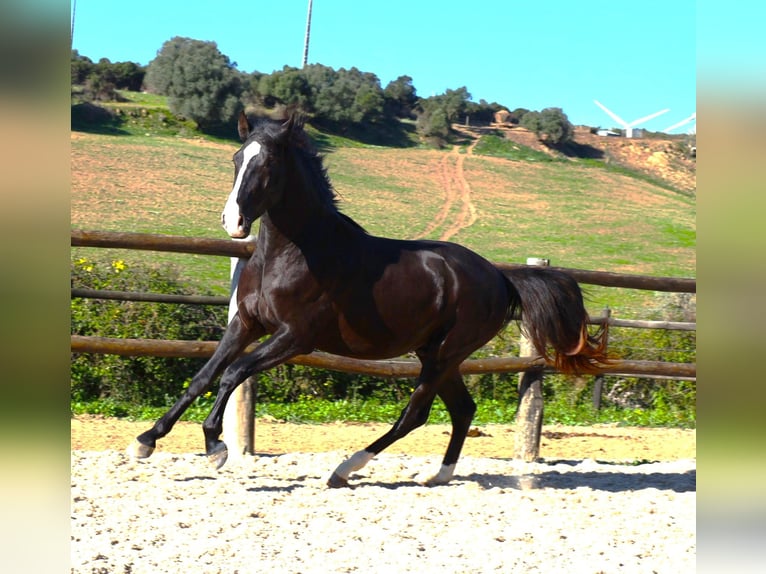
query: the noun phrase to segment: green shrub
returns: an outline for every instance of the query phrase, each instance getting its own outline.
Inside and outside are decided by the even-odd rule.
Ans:
[[[257,387],[257,398],[258,402],[281,403],[293,403],[308,399],[363,401],[369,400],[385,402],[395,402],[406,401],[414,389],[414,379],[393,379],[355,374],[290,364],[284,364],[256,375]]]
[[[182,392],[184,386],[204,363],[203,359],[188,359],[149,357],[129,357],[85,353],[71,355],[71,397],[73,401],[91,401],[104,398],[110,401],[160,406],[174,401]],[[224,307],[101,300],[97,299],[73,298],[71,302],[71,330],[73,334],[107,337],[192,340],[219,340],[226,322],[226,311]],[[71,285],[81,288],[176,294],[188,294],[180,284],[172,270],[146,267],[129,267],[121,260],[97,260],[78,258],[71,262]]]

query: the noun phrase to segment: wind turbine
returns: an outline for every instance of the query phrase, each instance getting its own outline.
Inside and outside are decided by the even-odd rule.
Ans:
[[[690,129],[689,133],[696,133],[696,111],[690,115],[690,116],[679,122],[662,130],[663,132],[668,133],[689,123],[693,121],[695,122],[695,126]]]
[[[654,118],[671,110],[665,109],[633,121],[629,123],[624,120],[596,100],[593,102],[600,107],[605,112],[615,121],[625,129],[625,138],[633,138],[633,128]]]

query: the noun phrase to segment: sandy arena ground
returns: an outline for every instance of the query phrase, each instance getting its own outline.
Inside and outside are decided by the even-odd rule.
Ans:
[[[72,419],[72,467],[71,572],[204,572],[443,572],[655,572],[675,574],[694,571],[696,552],[696,430],[545,426],[539,463],[513,461],[513,428],[493,425],[477,428],[468,439],[454,479],[447,486],[425,487],[419,481],[438,471],[449,428],[433,424],[417,430],[350,476],[353,488],[334,490],[324,484],[339,462],[387,430],[387,424],[292,425],[259,419],[256,434],[257,455],[213,471],[203,455],[201,425],[180,422],[147,461],[137,461],[123,454],[124,447],[150,424],[87,417]]]

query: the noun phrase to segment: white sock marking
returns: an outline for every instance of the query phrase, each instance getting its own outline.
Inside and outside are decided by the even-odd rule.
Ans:
[[[445,484],[449,482],[453,476],[457,464],[445,465],[443,463],[438,473],[427,481],[427,484],[431,484],[435,485],[440,484]]]
[[[375,455],[372,453],[365,450],[362,450],[357,452],[345,461],[339,465],[335,471],[336,475],[345,480],[349,478],[351,472],[359,470],[365,466]]]

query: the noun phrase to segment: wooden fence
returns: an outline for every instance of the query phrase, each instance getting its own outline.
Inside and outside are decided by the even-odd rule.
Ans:
[[[74,230],[71,233],[71,246],[76,247],[93,247],[161,251],[246,258],[253,253],[255,242],[249,242],[152,234]],[[120,339],[71,335],[72,352],[113,354],[130,356],[147,355],[169,357],[210,357],[214,352],[217,342]],[[419,362],[412,360],[365,361],[316,352],[294,358],[292,362],[297,364],[376,376],[395,377],[417,377]],[[568,273],[581,283],[604,286],[669,292],[696,293],[696,279],[657,277],[552,267]],[[599,371],[605,374],[690,378],[696,378],[696,364],[653,361],[632,361],[616,360]],[[126,292],[72,288],[72,297],[80,297],[153,302],[228,305],[230,298],[205,296]],[[538,367],[551,368],[540,360],[527,357],[499,357],[467,360],[462,367],[463,374],[519,372]],[[609,317],[593,317],[592,324],[608,322],[609,326],[696,330],[696,323],[621,320]],[[494,263],[501,270],[516,268],[522,265]]]
[[[71,230],[72,247],[92,247],[158,251],[249,258],[255,247],[255,242],[135,233]],[[520,404],[527,390],[537,393],[538,407],[529,410],[521,441],[517,441],[517,456],[531,461],[537,457],[540,442],[541,400],[540,385],[543,371],[553,369],[540,358],[523,357],[498,357],[466,360],[461,367],[462,374],[517,372],[532,374],[520,384]],[[131,356],[211,357],[218,342],[104,338],[89,336],[71,335],[71,351],[75,353],[95,353]],[[291,363],[307,366],[375,376],[405,378],[419,375],[420,363],[414,360],[393,360],[377,361],[353,359],[318,352],[292,358]],[[580,283],[611,287],[682,293],[696,293],[696,279],[657,277],[552,267],[568,273]],[[656,361],[615,360],[599,369],[599,374],[696,380],[696,363],[676,363]],[[72,298],[77,297],[154,302],[229,305],[229,298],[205,296],[126,292],[72,288]],[[623,327],[696,330],[696,323],[622,320],[606,316],[592,318],[592,323]],[[242,438],[239,431],[239,448],[252,453],[253,437]],[[494,263],[502,271],[522,266],[506,263]],[[252,429],[252,423],[243,421],[241,425]]]

